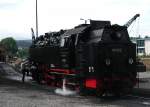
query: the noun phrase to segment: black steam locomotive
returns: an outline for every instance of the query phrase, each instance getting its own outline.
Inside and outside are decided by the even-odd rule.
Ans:
[[[82,93],[88,91],[92,90],[98,94],[96,95],[101,95],[104,93],[109,92],[117,94],[127,92],[135,86],[137,81],[136,77],[139,70],[143,70],[139,64],[136,60],[136,44],[132,43],[130,40],[127,28],[138,16],[136,15],[124,26],[115,25],[111,25],[110,21],[100,21],[90,20],[90,24],[82,24],[72,29],[66,30],[61,30],[58,32],[53,32],[45,33],[45,35],[40,36],[35,39],[33,37],[33,43],[29,50],[30,56],[30,63],[38,68],[32,73],[33,79],[39,82],[44,81],[48,84],[56,86],[61,87],[63,78],[66,78],[66,86],[73,89],[78,90]]]

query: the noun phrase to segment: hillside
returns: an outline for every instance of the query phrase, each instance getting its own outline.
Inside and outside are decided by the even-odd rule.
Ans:
[[[27,48],[31,45],[32,41],[33,40],[16,40],[18,47],[19,48]]]

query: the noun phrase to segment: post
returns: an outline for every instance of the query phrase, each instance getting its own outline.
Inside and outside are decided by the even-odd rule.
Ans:
[[[38,13],[37,4],[38,6],[37,0],[36,1],[36,39],[38,36]]]

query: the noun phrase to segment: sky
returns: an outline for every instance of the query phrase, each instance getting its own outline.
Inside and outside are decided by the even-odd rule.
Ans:
[[[128,29],[130,36],[136,36],[140,34],[140,35],[145,36],[150,36],[150,0],[37,0],[38,1],[38,15],[39,31],[39,35],[43,34],[50,31],[58,31],[61,29],[68,29],[72,28],[77,25],[85,22],[80,18],[86,19],[99,20],[107,20],[111,21],[112,24],[116,24],[123,25],[131,18],[136,14],[138,13],[140,14],[140,18],[131,25]],[[35,0],[0,0],[0,40],[7,37],[12,37],[19,40],[27,39],[31,39],[31,28],[35,29]]]

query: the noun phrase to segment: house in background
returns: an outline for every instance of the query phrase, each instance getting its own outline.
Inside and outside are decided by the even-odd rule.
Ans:
[[[146,37],[145,40],[145,55],[150,56],[150,37]]]
[[[147,36],[143,38],[141,37],[132,37],[130,38],[132,42],[136,43],[137,49],[137,55],[140,56],[147,55],[145,56],[150,56],[150,37],[147,37]]]
[[[138,38],[136,39],[137,53],[140,57],[141,56],[146,54],[145,51],[145,38]]]

